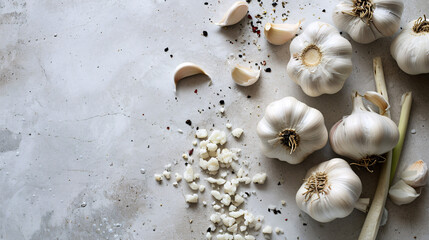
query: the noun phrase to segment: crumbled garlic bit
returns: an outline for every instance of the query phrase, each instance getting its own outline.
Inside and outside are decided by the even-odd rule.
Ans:
[[[245,169],[241,168],[237,171],[236,175],[239,179],[240,178],[244,176],[244,170]]]
[[[231,195],[234,195],[237,189],[237,188],[236,184],[231,183],[233,182],[227,181],[224,185],[224,192]]]
[[[187,203],[197,203],[198,201],[198,194],[188,194],[190,195],[185,195],[185,199]]]
[[[180,182],[182,180],[182,176],[178,173],[175,173],[175,178],[176,182]]]
[[[226,206],[229,206],[231,202],[231,198],[230,195],[226,194],[223,194],[221,202],[223,204]]]
[[[192,166],[188,165],[185,170],[184,174],[183,174],[185,181],[189,183],[193,181],[194,179],[194,172]]]
[[[164,166],[165,170],[170,172],[171,170],[171,166],[173,165],[170,164],[168,164]]]
[[[209,157],[209,152],[208,154],[207,149],[200,149],[199,152],[199,156],[204,159]]]
[[[209,157],[217,157],[217,151],[209,151],[208,154],[209,152]]]
[[[194,190],[198,190],[199,189],[199,185],[194,182],[193,182],[189,184],[188,184],[191,189]]]
[[[234,218],[230,217],[225,214],[222,214],[221,216],[222,222],[226,227],[230,227],[236,222]]]
[[[257,173],[252,179],[253,183],[260,184],[264,184],[265,181],[267,176],[266,173]]]
[[[233,240],[233,235],[226,233],[222,234],[220,234],[216,235],[217,240]]]
[[[238,228],[238,224],[236,223],[231,226],[232,227],[227,228],[227,231],[232,233],[236,233]]]
[[[202,202],[204,207],[205,206],[207,205],[207,202],[205,201]]]
[[[207,232],[205,236],[206,238],[206,240],[211,240],[212,238],[212,236],[210,232]]]
[[[272,227],[268,225],[266,226],[262,229],[262,233],[265,234],[272,234]]]
[[[214,224],[222,222],[221,221],[221,217],[220,213],[213,213],[210,217],[210,221],[214,223]]]
[[[282,229],[278,227],[276,227],[275,230],[276,234],[283,234],[284,233],[283,229]]]
[[[284,206],[286,206],[286,201],[285,200],[281,200],[281,204]]]
[[[208,143],[207,145],[207,149],[210,151],[212,151],[212,152],[217,150],[218,147],[217,144],[212,143]]]
[[[237,211],[235,211],[229,212],[229,216],[233,217],[234,218],[238,218],[244,215],[245,211],[241,209]]]
[[[216,205],[213,206],[213,209],[217,211],[218,210],[221,208],[220,206],[216,204]]]
[[[208,161],[204,160],[205,159],[200,158],[199,163],[200,168],[204,170],[207,170],[208,166]]]
[[[178,187],[178,183],[177,182],[173,182],[173,184],[171,184],[175,187]]]
[[[254,227],[253,227],[255,231],[259,231],[262,226],[262,223],[258,222],[256,223],[255,223]]]
[[[207,148],[207,144],[210,142],[208,140],[204,140],[200,142],[199,147],[202,149],[206,149]]]
[[[209,135],[208,134],[206,129],[200,129],[196,131],[196,137],[199,138],[205,138]]]
[[[154,177],[157,182],[161,182],[162,180],[162,175],[160,174],[154,174]]]
[[[243,132],[244,132],[243,129],[239,128],[234,128],[236,129],[232,130],[231,134],[235,137],[238,138],[240,138]]]
[[[225,171],[223,171],[220,175],[221,178],[226,178],[228,173]]]
[[[244,177],[240,178],[237,178],[237,181],[241,183],[248,184],[250,184],[251,180],[249,177]]]
[[[238,208],[236,206],[232,205],[230,205],[228,210],[231,212],[236,210]]]
[[[244,218],[245,220],[244,225],[247,226],[253,223],[255,219],[253,214],[247,211],[246,210],[244,214]]]
[[[255,240],[256,238],[252,235],[246,235],[245,238],[245,240]]]
[[[243,232],[247,230],[247,226],[242,225],[241,227],[240,225],[240,231]]]
[[[199,179],[200,175],[199,173],[195,173],[194,176],[194,180]]]
[[[210,177],[206,179],[209,183],[213,183],[218,185],[222,185],[227,181],[223,179],[222,178],[216,179],[215,179],[211,177]]]
[[[188,154],[187,153],[183,153],[182,156],[183,159],[187,160],[188,158]]]
[[[234,234],[234,240],[245,240],[245,238],[239,234]]]
[[[165,171],[164,170],[163,175],[167,180],[170,180],[171,176],[171,173],[169,171]]]
[[[224,112],[225,114],[225,109],[226,108],[222,107],[219,109],[219,112],[223,114]]]
[[[199,188],[199,190],[201,193],[205,191],[205,186],[204,185],[200,185]]]
[[[237,194],[236,196],[235,194],[234,201],[234,205],[237,206],[241,205],[244,201],[244,198],[241,196]]]
[[[197,140],[194,140],[192,143],[193,146],[197,146],[198,143]]]
[[[226,128],[231,129],[232,128],[232,124],[228,123],[226,123]]]
[[[215,199],[220,200],[222,199],[222,196],[219,191],[213,190],[210,192],[211,194]]]
[[[216,173],[219,169],[219,163],[217,159],[215,158],[211,158],[208,162],[207,169],[208,171]]]
[[[213,143],[222,145],[226,143],[226,136],[225,132],[217,130],[214,130],[208,139],[209,141]]]

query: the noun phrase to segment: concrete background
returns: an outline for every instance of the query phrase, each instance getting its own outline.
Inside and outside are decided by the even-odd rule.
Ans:
[[[322,112],[328,129],[343,116],[351,112],[351,91],[373,90],[372,57],[382,56],[392,108],[392,118],[398,122],[401,94],[411,90],[415,96],[408,130],[415,129],[416,133],[407,135],[399,171],[410,163],[428,157],[429,75],[409,76],[399,69],[388,51],[393,38],[381,39],[368,45],[353,43],[353,73],[339,93],[315,98],[308,97],[287,77],[286,68],[289,57],[289,43],[282,46],[272,46],[252,32],[248,19],[224,30],[211,23],[220,18],[233,1],[185,1],[136,0],[124,1],[99,0],[39,1],[0,0],[0,216],[0,239],[201,239],[209,224],[207,215],[214,211],[201,205],[188,208],[182,195],[191,191],[183,181],[177,189],[167,181],[157,185],[152,174],[162,172],[166,164],[173,163],[173,172],[183,172],[184,166],[181,154],[191,148],[195,127],[225,130],[224,123],[229,122],[246,130],[239,142],[230,137],[228,146],[242,148],[244,159],[250,161],[250,173],[268,172],[267,184],[256,189],[257,194],[248,199],[246,208],[265,217],[265,223],[283,228],[286,233],[273,239],[356,239],[366,215],[356,211],[346,218],[322,225],[305,214],[300,217],[294,198],[305,172],[316,163],[335,157],[329,145],[313,154],[303,163],[295,166],[263,157],[259,150],[255,128],[269,102],[291,95]],[[379,239],[428,239],[429,195],[424,187],[421,196],[411,204],[398,207],[388,200],[389,220],[379,233]],[[332,23],[331,16],[336,1],[290,1],[283,9],[280,3],[274,14],[270,1],[259,2],[252,0],[249,8],[252,16],[267,11],[268,15],[258,25],[259,29],[274,16],[279,23],[283,13],[288,14],[288,22],[295,22],[304,18],[303,27],[316,20]],[[248,88],[236,86],[230,76],[230,67],[235,63],[254,65],[265,60],[272,73],[262,72],[259,82]],[[180,83],[176,95],[172,76],[175,67],[186,60],[200,64],[211,76],[214,85],[208,86],[206,77],[196,76]],[[429,11],[427,0],[408,0],[405,5],[401,26]],[[364,184],[363,197],[371,197],[379,175],[356,169]],[[282,208],[282,214],[275,215],[266,211],[271,204]],[[220,100],[225,100],[226,115],[221,116],[218,112]],[[207,190],[200,198],[210,200]],[[188,119],[193,120],[192,128],[184,123]],[[287,207],[279,206],[282,199],[286,200]],[[237,55],[245,53],[246,62]],[[209,32],[207,37],[202,36],[203,31]],[[145,174],[140,173],[141,168],[147,169]]]

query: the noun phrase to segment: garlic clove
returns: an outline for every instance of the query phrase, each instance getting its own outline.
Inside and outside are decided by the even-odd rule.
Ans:
[[[233,25],[241,21],[246,15],[248,11],[248,6],[247,2],[243,1],[238,1],[233,4],[228,10],[225,14],[223,18],[217,23],[215,23],[216,25],[221,26],[228,26]]]
[[[408,185],[402,180],[400,180],[391,187],[389,191],[389,196],[393,203],[397,205],[409,204],[410,203],[416,199],[416,198],[421,194],[416,192],[414,188]]]
[[[379,107],[381,116],[382,115],[384,115],[384,114],[390,107],[389,103],[386,100],[382,95],[377,92],[373,91],[368,91],[364,94],[364,98]]]
[[[236,84],[240,85],[241,86],[249,86],[253,84],[258,81],[260,74],[261,70],[256,70],[242,66],[241,66],[237,64],[233,69],[231,73],[231,75]]]
[[[202,68],[195,64],[190,62],[184,62],[176,67],[174,77],[174,81],[176,86],[181,79],[191,76],[199,74],[203,74],[209,76]]]
[[[413,187],[420,187],[426,185],[427,181],[428,173],[428,169],[427,165],[424,161],[420,160],[418,160],[409,166],[402,172],[400,176],[403,181],[409,185]]]
[[[293,38],[296,34],[297,33],[301,23],[301,19],[298,23],[294,24],[287,24],[289,23],[281,24],[267,23],[264,28],[264,34],[268,42],[275,45],[281,45],[287,42]]]

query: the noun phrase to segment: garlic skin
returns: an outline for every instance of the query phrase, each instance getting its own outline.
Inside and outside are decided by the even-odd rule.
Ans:
[[[241,86],[249,86],[255,83],[259,80],[261,70],[256,70],[242,66],[237,64],[232,70],[231,75],[235,83]]]
[[[281,161],[285,161],[291,164],[296,164],[300,163],[311,153],[324,147],[327,142],[328,135],[323,116],[319,110],[312,108],[292,97],[286,97],[282,99],[271,103],[266,108],[264,116],[257,126],[257,133],[261,141],[261,148],[262,152],[266,157],[279,159]]]
[[[353,110],[351,115],[345,116],[332,127],[330,131],[330,143],[334,152],[342,156],[348,157],[359,162],[364,160],[368,163],[374,156],[378,156],[391,150],[397,143],[399,139],[399,130],[395,123],[387,117],[371,111],[368,111],[363,104],[362,97],[356,92],[353,96]],[[366,164],[362,166],[368,167]]]
[[[299,208],[317,221],[322,222],[329,222],[337,218],[343,218],[349,215],[353,210],[358,201],[362,191],[362,184],[360,179],[353,171],[350,166],[345,160],[339,158],[335,158],[328,161],[323,162],[309,170],[306,175],[305,181],[296,194],[296,202]]]
[[[428,173],[428,169],[427,165],[424,161],[420,160],[418,160],[406,168],[400,175],[401,178],[404,182],[413,187],[421,187],[425,185],[426,185],[427,181]]]
[[[305,94],[312,97],[316,97],[325,94],[334,94],[341,90],[346,80],[350,75],[352,71],[352,47],[349,41],[341,36],[335,27],[323,22],[313,22],[304,29],[303,33],[293,39],[290,45],[290,51],[291,57],[287,67],[287,72],[290,78],[301,87]]]
[[[228,26],[233,25],[241,21],[246,15],[248,11],[248,6],[247,2],[243,1],[238,1],[233,4],[228,10],[223,17],[219,22],[214,24],[221,26]]]
[[[410,203],[415,200],[419,195],[420,197],[420,193],[417,193],[414,188],[406,184],[403,180],[400,180],[392,186],[389,191],[389,196],[393,203],[397,205],[409,204]]]
[[[293,38],[295,36],[299,29],[301,23],[301,19],[298,23],[294,24],[290,24],[286,23],[282,24],[266,23],[265,27],[264,28],[264,34],[268,42],[274,45],[281,45],[287,42]]]
[[[176,67],[174,75],[174,81],[177,88],[177,86],[178,82],[184,78],[195,75],[199,74],[203,74],[209,76],[201,67],[193,63],[189,62],[184,62]]]
[[[353,40],[359,43],[365,44],[370,43],[382,37],[392,36],[399,28],[404,5],[403,0],[344,0],[335,7],[332,17],[335,26],[348,33]]]
[[[429,21],[424,18],[420,18],[409,23],[403,29],[401,33],[396,37],[392,43],[390,48],[390,52],[392,56],[396,61],[401,70],[411,75],[423,74],[424,73],[429,73]]]

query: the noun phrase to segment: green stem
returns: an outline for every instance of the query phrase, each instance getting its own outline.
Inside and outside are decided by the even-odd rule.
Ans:
[[[390,174],[390,184],[392,183],[401,153],[403,146],[407,130],[408,123],[412,102],[412,92],[408,92],[402,95],[402,105],[399,123],[399,127],[398,125],[400,136],[399,141],[393,150],[392,157],[392,166]]]

